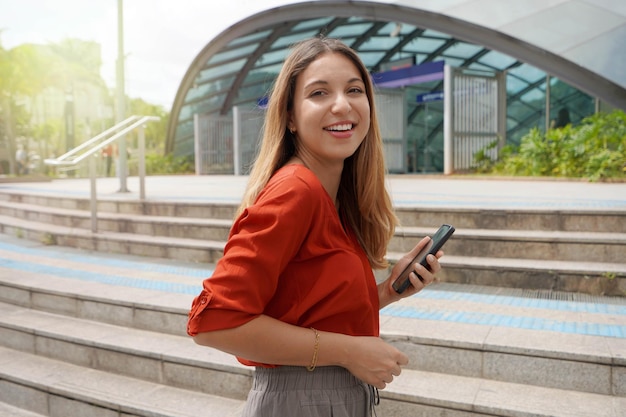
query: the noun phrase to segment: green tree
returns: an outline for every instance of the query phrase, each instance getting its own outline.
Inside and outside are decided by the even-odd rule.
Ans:
[[[0,92],[13,96],[18,94],[27,95],[31,95],[39,92],[44,88],[45,84],[46,64],[33,45],[21,45],[7,51],[0,46]]]
[[[39,46],[40,54],[46,57],[46,60],[50,65],[48,73],[47,85],[51,85],[66,91],[70,91],[75,87],[77,83],[86,83],[106,89],[106,85],[100,74],[102,63],[100,55],[100,47],[98,43],[74,39],[66,39],[58,43],[54,43],[46,46]]]
[[[6,152],[10,173],[15,174],[15,152],[17,148],[16,135],[25,133],[23,110],[16,105],[16,99],[21,96],[34,94],[44,88],[39,76],[43,66],[32,46],[26,45],[6,51],[0,44],[0,110],[3,120],[3,136],[0,145]]]
[[[165,140],[169,115],[167,111],[161,106],[148,103],[140,98],[132,98],[130,102],[129,110],[130,114],[144,116],[156,116],[160,118],[159,121],[152,122],[147,124],[145,132],[146,149],[156,153],[163,154],[165,147]]]

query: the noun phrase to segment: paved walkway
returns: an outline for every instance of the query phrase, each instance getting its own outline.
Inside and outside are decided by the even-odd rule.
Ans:
[[[595,210],[626,211],[626,183],[593,183],[581,181],[479,179],[456,177],[405,175],[392,175],[388,177],[389,188],[395,205],[399,207],[438,207],[519,209],[582,210]],[[197,202],[238,203],[247,182],[247,176],[206,176],[186,175],[182,176],[147,176],[145,182],[146,199]],[[48,182],[0,183],[0,190],[7,189],[52,195],[90,198],[89,179],[59,179]],[[126,184],[128,192],[120,193],[120,180],[116,178],[100,178],[95,182],[99,199],[137,199],[139,195],[139,178],[129,177]]]

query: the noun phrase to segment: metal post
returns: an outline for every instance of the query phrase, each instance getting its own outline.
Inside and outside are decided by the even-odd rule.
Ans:
[[[5,125],[5,135],[7,138],[7,142],[9,154],[9,172],[13,175],[17,175],[17,161],[15,160],[16,154],[17,146],[14,133],[11,106],[11,98],[6,92],[3,96],[3,101]]]
[[[507,90],[506,86],[507,72],[503,71],[496,74],[497,84],[497,98],[498,119],[497,123],[498,145],[498,155],[502,147],[506,146],[507,125],[506,127],[507,119]]]
[[[138,146],[139,150],[138,161],[138,171],[140,183],[140,200],[143,201],[145,200],[145,176],[146,172],[145,161],[145,125],[141,125],[138,129]]]
[[[125,101],[124,56],[123,21],[123,0],[118,0],[118,50],[116,80],[116,122],[119,123],[125,119]],[[129,192],[127,185],[127,160],[126,139],[123,135],[118,142],[118,167],[119,169],[118,176],[120,180],[120,187],[119,192]]]
[[[545,130],[546,134],[550,129],[551,121],[550,119],[551,115],[551,87],[550,83],[551,77],[548,73],[546,76],[546,87],[545,92],[546,90],[546,95],[545,108],[546,106],[545,115],[546,113],[545,122]]]
[[[454,142],[453,138],[454,130],[454,85],[453,68],[446,64],[444,67],[444,174],[448,175],[454,173]]]
[[[202,169],[203,154],[202,151],[203,148],[200,145],[200,124],[199,117],[198,113],[194,113],[193,117],[194,125],[194,152],[195,172],[197,176],[203,174]]]
[[[90,155],[88,165],[89,165],[90,185],[90,198],[91,220],[91,229],[93,233],[97,233],[97,208],[96,175],[96,159],[95,155]]]
[[[241,175],[240,146],[241,140],[241,113],[238,106],[233,106],[233,153],[234,175],[236,176]]]
[[[428,103],[425,103],[424,122],[424,136],[423,159],[423,165],[422,172],[424,173],[428,172],[429,167],[428,148],[428,144],[429,130],[428,132],[429,124],[428,125],[429,114],[428,110],[429,106]],[[417,161],[417,155],[416,158]]]
[[[75,145],[75,116],[74,93],[73,84],[66,90],[65,101],[64,117],[65,121],[66,151],[67,152],[71,151]]]

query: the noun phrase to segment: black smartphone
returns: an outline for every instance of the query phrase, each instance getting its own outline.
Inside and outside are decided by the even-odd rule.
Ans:
[[[392,286],[395,291],[400,294],[404,292],[411,284],[409,278],[409,274],[413,270],[413,266],[417,261],[426,268],[430,270],[429,265],[426,259],[427,255],[431,254],[435,255],[443,246],[446,241],[451,237],[455,230],[453,226],[447,224],[443,224],[432,237],[430,241],[408,265],[394,282]],[[422,276],[417,276],[421,280]]]

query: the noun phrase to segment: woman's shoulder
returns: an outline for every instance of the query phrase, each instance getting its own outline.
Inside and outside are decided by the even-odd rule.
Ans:
[[[307,208],[318,207],[327,195],[319,180],[312,171],[302,165],[291,164],[283,167],[276,171],[270,180],[258,196],[255,204],[280,204],[285,209],[290,206],[297,210],[306,210]]]
[[[278,169],[273,176],[272,179],[289,178],[289,177],[298,178],[307,182],[319,182],[316,176],[310,169],[305,166],[301,164],[293,163],[284,166]]]
[[[313,172],[303,165],[297,164],[289,164],[291,165],[286,165],[277,170],[268,183],[268,187],[277,187],[297,190],[300,189],[308,192],[309,194],[311,191],[318,192],[322,192],[324,190],[318,178]]]

